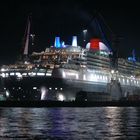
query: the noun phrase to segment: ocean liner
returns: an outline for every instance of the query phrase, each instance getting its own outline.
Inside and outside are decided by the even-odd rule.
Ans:
[[[30,57],[30,61],[26,59],[13,65],[1,66],[1,75],[4,80],[6,89],[9,94],[7,95],[7,99],[12,100],[51,100],[72,101],[76,100],[89,101],[103,101],[120,100],[126,98],[131,95],[139,95],[140,91],[140,79],[139,75],[140,69],[140,62],[137,62],[133,50],[133,56],[128,59],[118,58],[115,54],[105,43],[101,38],[91,38],[89,42],[85,47],[78,46],[77,40],[77,36],[72,36],[72,45],[67,45],[60,41],[60,37],[56,37],[54,45],[44,51],[40,52],[33,52]],[[24,56],[27,56],[28,52],[28,48],[30,31],[30,24],[28,24],[27,36],[25,46],[24,52]]]

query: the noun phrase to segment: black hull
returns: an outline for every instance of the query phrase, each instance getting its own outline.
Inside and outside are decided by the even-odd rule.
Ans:
[[[15,77],[4,78],[5,88],[10,92],[10,96],[6,99],[11,100],[41,100],[42,88],[46,89],[46,91],[45,96],[43,100],[57,100],[57,94],[61,92],[66,94],[68,90],[69,91],[70,91],[72,95],[71,87],[68,87],[68,86],[63,79],[50,77],[25,77],[21,79],[18,79]]]
[[[102,92],[88,92],[83,90],[85,89],[80,88],[81,84],[79,87],[75,84],[74,85],[74,81],[66,81],[66,80],[61,78],[47,77],[43,77],[39,76],[41,77],[25,77],[21,79],[17,79],[16,77],[9,77],[4,79],[6,89],[11,93],[7,99],[10,100],[51,100],[55,101],[60,100],[71,101],[75,100],[82,101],[94,101],[92,100],[99,101],[105,101],[110,100],[110,95],[106,93]],[[59,99],[59,95],[64,95],[64,99]],[[88,86],[92,86],[91,84],[85,85],[84,84],[82,85],[86,87]],[[42,92],[44,92],[44,94],[42,97]]]

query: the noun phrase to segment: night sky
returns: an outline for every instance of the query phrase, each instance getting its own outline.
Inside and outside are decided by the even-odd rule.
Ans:
[[[106,1],[103,2],[98,0],[98,2],[93,0],[73,0],[69,1],[67,0],[63,0],[37,1],[19,1],[20,2],[14,1],[1,2],[0,7],[0,65],[4,64],[13,63],[17,58],[20,54],[23,42],[23,38],[27,22],[27,18],[30,13],[32,13],[32,21],[31,30],[35,35],[35,45],[31,47],[33,51],[43,51],[47,47],[54,44],[54,36],[60,36],[62,40],[64,40],[66,44],[71,44],[72,35],[77,35],[79,44],[81,45],[83,39],[82,30],[84,29],[88,29],[87,40],[95,35],[95,30],[93,26],[94,23],[93,18],[96,13],[100,13],[102,16],[105,22],[101,23],[103,27],[104,31],[108,38],[110,43],[110,36],[114,35],[118,36],[119,40],[119,44],[117,49],[119,50],[119,56],[125,58],[131,55],[132,49],[135,49],[137,57],[140,57],[140,14],[139,10],[138,3],[132,2],[123,3],[119,1],[112,2]],[[108,27],[105,26],[106,23],[112,31],[108,30]]]

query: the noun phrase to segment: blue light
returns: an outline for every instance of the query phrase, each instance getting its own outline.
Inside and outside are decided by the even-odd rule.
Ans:
[[[63,40],[61,43],[62,48],[63,47],[65,47],[65,42]]]
[[[133,60],[135,62],[136,62],[136,58],[135,51],[134,48],[132,52]]]
[[[132,57],[128,57],[128,60],[131,61],[134,59]]]
[[[128,60],[134,62],[138,61],[136,59],[135,49],[133,49],[132,52],[132,57],[128,57]]]
[[[136,62],[136,59],[132,57],[128,57],[128,61]]]
[[[54,46],[57,48],[60,48],[61,47],[60,38],[61,37],[55,37],[55,42]]]
[[[76,48],[77,44],[77,36],[73,36],[72,41],[72,46],[75,46]]]

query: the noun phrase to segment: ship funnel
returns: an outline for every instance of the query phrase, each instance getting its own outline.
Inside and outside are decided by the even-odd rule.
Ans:
[[[77,47],[77,36],[73,36],[72,39],[72,46]]]
[[[99,51],[99,42],[101,42],[101,40],[97,38],[93,38],[95,39],[91,39],[90,42],[90,49],[92,49],[98,51]]]
[[[60,38],[61,37],[55,37],[55,41],[54,45],[56,48],[60,48],[61,47]]]

